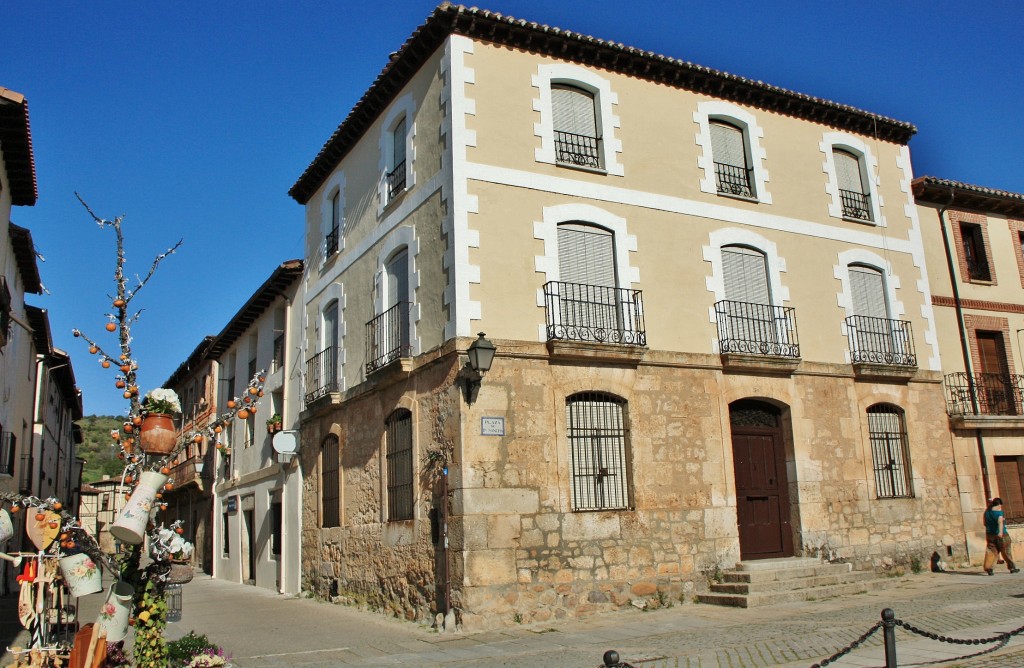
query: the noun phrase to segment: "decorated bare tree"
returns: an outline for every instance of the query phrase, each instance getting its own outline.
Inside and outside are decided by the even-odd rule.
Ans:
[[[84,666],[103,666],[104,645],[97,640],[105,633],[107,642],[120,642],[134,626],[134,656],[137,667],[164,666],[168,663],[166,637],[167,607],[164,597],[167,582],[187,580],[180,561],[189,557],[193,546],[183,539],[181,521],[164,526],[159,513],[167,508],[162,495],[172,487],[167,475],[177,454],[190,443],[227,447],[220,438],[233,418],[245,419],[257,410],[265,379],[265,371],[256,372],[241,396],[228,398],[225,411],[206,424],[194,425],[179,434],[173,419],[182,409],[172,389],[156,388],[142,396],[137,379],[140,364],[134,353],[132,330],[143,312],[132,304],[156,273],[161,262],[180,248],[182,240],[157,256],[144,276],[127,276],[122,215],[112,220],[99,218],[79,195],[78,199],[100,229],[115,232],[116,256],[111,312],[106,314],[105,333],[95,337],[75,328],[73,335],[86,341],[90,353],[97,356],[101,366],[112,370],[114,385],[128,403],[123,426],[111,432],[111,440],[124,464],[122,483],[127,490],[123,507],[109,531],[123,545],[120,553],[109,555],[101,550],[97,540],[60,501],[4,492],[0,496],[15,513],[26,511],[26,530],[39,549],[60,557],[78,556],[72,571],[62,574],[70,586],[94,577],[99,592],[99,568],[115,577],[95,627],[104,632],[93,635],[87,648],[76,645],[72,652]],[[99,336],[114,335],[114,342],[105,348]]]

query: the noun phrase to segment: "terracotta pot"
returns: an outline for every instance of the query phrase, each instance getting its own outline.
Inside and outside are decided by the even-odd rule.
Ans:
[[[177,433],[174,426],[172,416],[164,414],[149,414],[145,418],[140,429],[140,448],[147,454],[167,455],[174,451],[177,441]]]
[[[152,471],[146,471],[141,474],[139,481],[130,498],[109,530],[110,534],[122,542],[134,545],[141,544],[144,540],[155,496],[167,481],[168,476]]]

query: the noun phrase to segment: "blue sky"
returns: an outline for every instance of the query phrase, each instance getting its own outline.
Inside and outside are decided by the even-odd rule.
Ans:
[[[167,260],[133,305],[146,309],[133,331],[143,391],[160,385],[207,334],[216,334],[281,261],[302,256],[303,210],[286,192],[395,51],[437,4],[426,0],[371,3],[350,1],[56,2],[6,0],[3,7],[4,57],[0,64],[0,85],[28,96],[40,195],[36,207],[15,207],[11,221],[29,229],[45,261],[39,268],[49,294],[27,300],[49,310],[55,345],[71,353],[87,414],[122,414],[127,404],[113,386],[114,380],[70,333],[75,326],[115,347],[103,328],[112,290],[114,234],[98,229],[73,197],[77,190],[103,218],[126,214],[128,270],[145,275],[154,256],[184,238],[184,246]],[[914,123],[920,131],[910,144],[916,172],[1024,193],[1024,132],[1021,128],[1024,6],[1003,0],[969,6],[961,2],[757,2],[489,0],[480,7],[645,49]]]

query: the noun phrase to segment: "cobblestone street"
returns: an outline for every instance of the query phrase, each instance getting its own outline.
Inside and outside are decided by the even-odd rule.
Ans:
[[[194,629],[230,651],[238,668],[285,666],[316,668],[344,665],[489,666],[521,668],[540,666],[599,667],[604,652],[612,648],[636,668],[752,668],[765,666],[810,667],[849,645],[879,621],[882,608],[891,607],[898,618],[924,631],[956,638],[986,638],[1024,627],[1024,578],[1001,573],[991,578],[971,572],[907,576],[887,590],[834,599],[751,609],[735,609],[689,603],[652,611],[631,610],[579,620],[474,633],[438,633],[430,628],[340,606],[276,595],[266,590],[199,577],[185,587],[183,620],[169,625],[168,636],[175,639]],[[899,666],[941,666],[967,668],[1024,666],[1024,638],[1015,637],[1005,644],[959,645],[924,638],[896,627]],[[829,665],[845,667],[884,666],[882,631],[878,631],[852,652]],[[94,618],[102,596],[94,595],[80,600],[83,621]],[[14,620],[14,598],[3,598],[4,623]],[[24,645],[28,637],[22,632],[10,645]]]

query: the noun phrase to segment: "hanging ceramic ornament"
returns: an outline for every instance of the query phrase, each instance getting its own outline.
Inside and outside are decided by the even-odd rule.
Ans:
[[[13,536],[14,532],[13,522],[9,513],[6,509],[0,509],[0,544],[8,540]]]
[[[32,518],[28,518],[26,525],[26,532],[29,538],[39,551],[45,551],[56,538],[60,530],[61,517],[56,513],[51,511],[45,511],[41,510]]]

